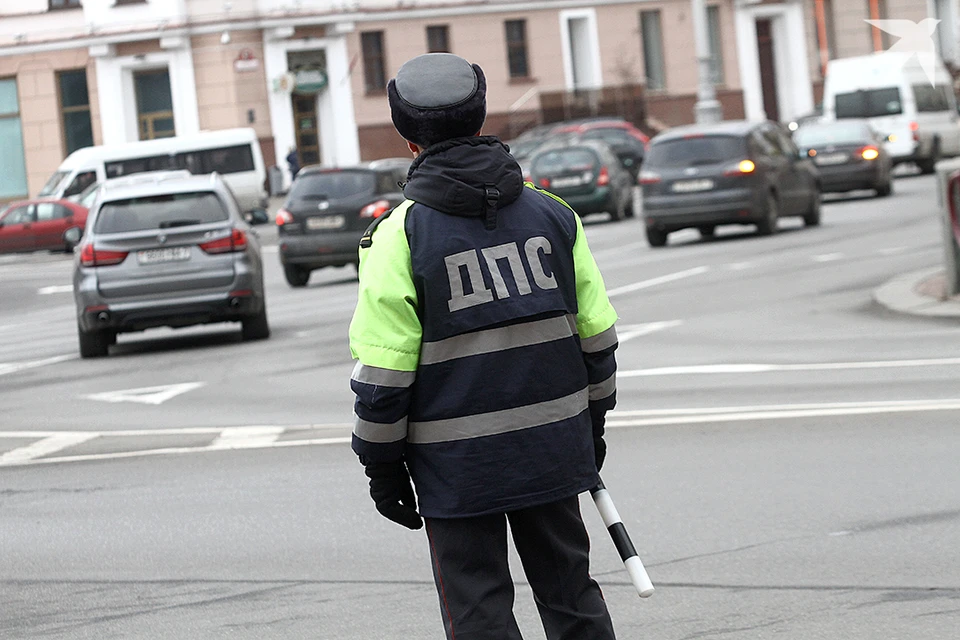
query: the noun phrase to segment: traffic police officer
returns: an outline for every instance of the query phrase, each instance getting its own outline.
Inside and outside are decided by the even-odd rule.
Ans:
[[[371,225],[360,244],[359,298],[350,329],[350,351],[359,361],[352,375],[356,420],[352,446],[364,466],[377,509],[384,516],[413,530],[425,525],[448,640],[521,640],[513,612],[514,588],[508,565],[507,522],[549,640],[613,640],[613,627],[598,584],[589,576],[589,542],[580,512],[578,495],[597,485],[604,456],[604,414],[615,405],[615,316],[577,214],[559,199],[524,182],[519,166],[497,137],[479,135],[486,115],[486,84],[482,69],[453,54],[435,53],[408,60],[387,86],[393,123],[415,156],[403,190],[407,200]]]

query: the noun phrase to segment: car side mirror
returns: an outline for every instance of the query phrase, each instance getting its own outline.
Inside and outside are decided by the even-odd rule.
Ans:
[[[64,236],[65,241],[71,245],[75,245],[78,244],[82,237],[83,231],[78,227],[71,227],[65,231]]]

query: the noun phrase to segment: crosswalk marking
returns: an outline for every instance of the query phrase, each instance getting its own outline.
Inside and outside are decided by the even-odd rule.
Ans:
[[[26,446],[18,448],[0,455],[0,465],[9,465],[31,461],[37,458],[49,455],[98,437],[98,433],[78,433],[73,432],[52,435]]]

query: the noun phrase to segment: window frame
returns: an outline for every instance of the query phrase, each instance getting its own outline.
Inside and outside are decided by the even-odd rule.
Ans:
[[[426,45],[427,53],[451,53],[449,30],[449,24],[432,24],[425,27]],[[439,48],[434,46],[433,39],[430,34],[442,34],[441,40],[443,46]]]
[[[12,77],[6,76],[0,76],[0,83],[11,81],[16,99],[16,110],[8,112],[0,112],[0,121],[7,120],[16,120],[19,127],[21,144],[19,149],[20,153],[20,158],[23,164],[23,191],[18,193],[11,193],[0,196],[5,200],[16,200],[28,197],[29,185],[29,178],[26,167],[26,151],[23,142],[23,121],[20,109],[20,93],[16,75]]]
[[[81,0],[47,0],[48,11],[60,11],[78,9],[82,9]],[[61,3],[58,7],[53,3],[59,2]]]
[[[715,86],[725,86],[725,80],[721,5],[717,4],[707,5],[707,30],[709,50],[711,57],[710,62],[712,81]]]
[[[69,155],[74,151],[82,147],[70,148],[69,141],[67,121],[67,114],[80,113],[86,113],[89,123],[91,136],[89,146],[93,146],[94,142],[93,137],[93,127],[89,91],[89,85],[87,81],[86,67],[82,67],[71,69],[61,69],[56,71],[56,77],[58,106],[60,113],[60,121],[62,129],[62,149],[65,156]],[[82,72],[87,92],[87,101],[85,105],[72,105],[68,107],[64,106],[64,102],[62,78],[67,74],[74,74]]]
[[[384,30],[360,31],[361,58],[363,63],[364,79],[364,86],[366,95],[381,95],[385,93],[387,84],[386,69],[385,34]],[[368,42],[372,42],[374,37],[379,51],[372,51],[368,49]]]
[[[655,91],[666,91],[667,86],[665,52],[664,47],[662,12],[659,8],[639,11],[639,31],[643,56],[645,85],[648,90]],[[657,29],[657,56],[648,55],[652,51],[653,43],[649,44],[645,27],[645,18],[654,19]],[[651,73],[653,58],[658,62],[656,73]]]
[[[529,59],[529,50],[527,32],[527,21],[525,17],[516,19],[504,20],[504,38],[507,56],[508,78],[512,81],[523,80],[531,78]],[[520,39],[511,39],[511,25],[520,25]]]

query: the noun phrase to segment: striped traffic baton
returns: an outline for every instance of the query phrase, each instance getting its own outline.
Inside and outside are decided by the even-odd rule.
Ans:
[[[654,587],[621,519],[609,493],[601,481],[590,491],[602,519],[614,543],[625,566],[633,584],[641,598],[646,598],[652,595],[654,591]]]

